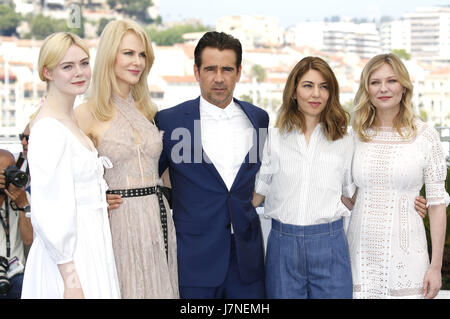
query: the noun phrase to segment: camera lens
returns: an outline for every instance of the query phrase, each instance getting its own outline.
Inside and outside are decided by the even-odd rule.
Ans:
[[[16,167],[11,165],[6,169],[4,173],[6,181],[5,186],[6,187],[8,187],[10,183],[11,183],[17,187],[21,188],[26,186],[28,182],[28,175],[24,172],[20,170]]]
[[[20,188],[21,187],[25,187],[28,181],[28,176],[23,172],[20,171],[16,173],[11,181],[14,185]]]

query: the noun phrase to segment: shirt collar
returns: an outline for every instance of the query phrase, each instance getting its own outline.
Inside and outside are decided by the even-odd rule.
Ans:
[[[219,119],[224,116],[228,118],[229,118],[237,112],[239,112],[239,108],[237,104],[233,100],[224,108],[223,109],[209,102],[201,96],[200,97],[200,108],[201,112],[204,112],[211,116],[215,119]]]

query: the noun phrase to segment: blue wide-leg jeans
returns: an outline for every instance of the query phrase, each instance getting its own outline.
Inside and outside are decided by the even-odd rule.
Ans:
[[[342,219],[330,223],[308,226],[299,226],[281,223],[273,219],[267,245],[266,262],[266,290],[268,298],[282,298],[329,299],[333,298],[344,299],[352,298],[352,277],[348,246],[346,236],[344,232]]]

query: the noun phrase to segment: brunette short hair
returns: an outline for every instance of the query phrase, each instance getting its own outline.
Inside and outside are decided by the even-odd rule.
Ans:
[[[233,50],[236,54],[236,67],[238,70],[241,65],[242,61],[242,47],[240,41],[232,36],[223,32],[210,31],[205,33],[198,43],[194,51],[195,64],[199,70],[201,66],[201,55],[203,51],[206,47],[215,48],[221,51],[228,49]]]

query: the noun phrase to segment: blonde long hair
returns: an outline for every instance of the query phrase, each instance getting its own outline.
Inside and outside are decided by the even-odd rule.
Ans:
[[[289,132],[294,129],[298,129],[304,132],[306,129],[306,124],[305,117],[298,107],[295,97],[297,87],[302,76],[312,69],[320,72],[325,79],[327,83],[329,91],[329,97],[325,109],[321,112],[320,121],[323,125],[324,132],[328,139],[333,141],[343,137],[347,133],[348,115],[342,107],[339,100],[339,87],[338,82],[330,66],[322,58],[309,56],[304,58],[298,62],[289,75],[285,87],[283,94],[283,102],[278,114],[275,126],[285,132]]]
[[[113,92],[120,92],[118,86],[114,70],[116,56],[119,50],[121,41],[126,32],[134,32],[144,45],[145,49],[146,60],[145,67],[137,84],[131,86],[131,93],[138,109],[148,120],[152,121],[157,111],[157,107],[153,104],[151,100],[147,82],[147,78],[154,61],[154,54],[149,37],[141,26],[136,22],[129,20],[116,20],[108,23],[104,29],[101,35],[94,65],[92,80],[87,102],[95,118],[101,121],[108,121],[113,117],[114,111],[114,107],[112,99]]]
[[[354,103],[354,107],[352,119],[352,128],[357,134],[360,140],[365,141],[369,141],[373,137],[368,134],[367,129],[375,127],[377,129],[375,122],[376,113],[376,109],[370,101],[369,88],[369,80],[372,73],[386,63],[391,66],[400,84],[404,87],[405,91],[400,102],[400,109],[393,122],[393,126],[402,137],[409,138],[415,135],[417,130],[414,120],[416,116],[413,110],[412,102],[413,90],[413,86],[408,71],[400,58],[393,54],[381,54],[372,58],[366,65],[361,74],[359,88],[355,96]],[[407,129],[403,133],[402,128]]]

